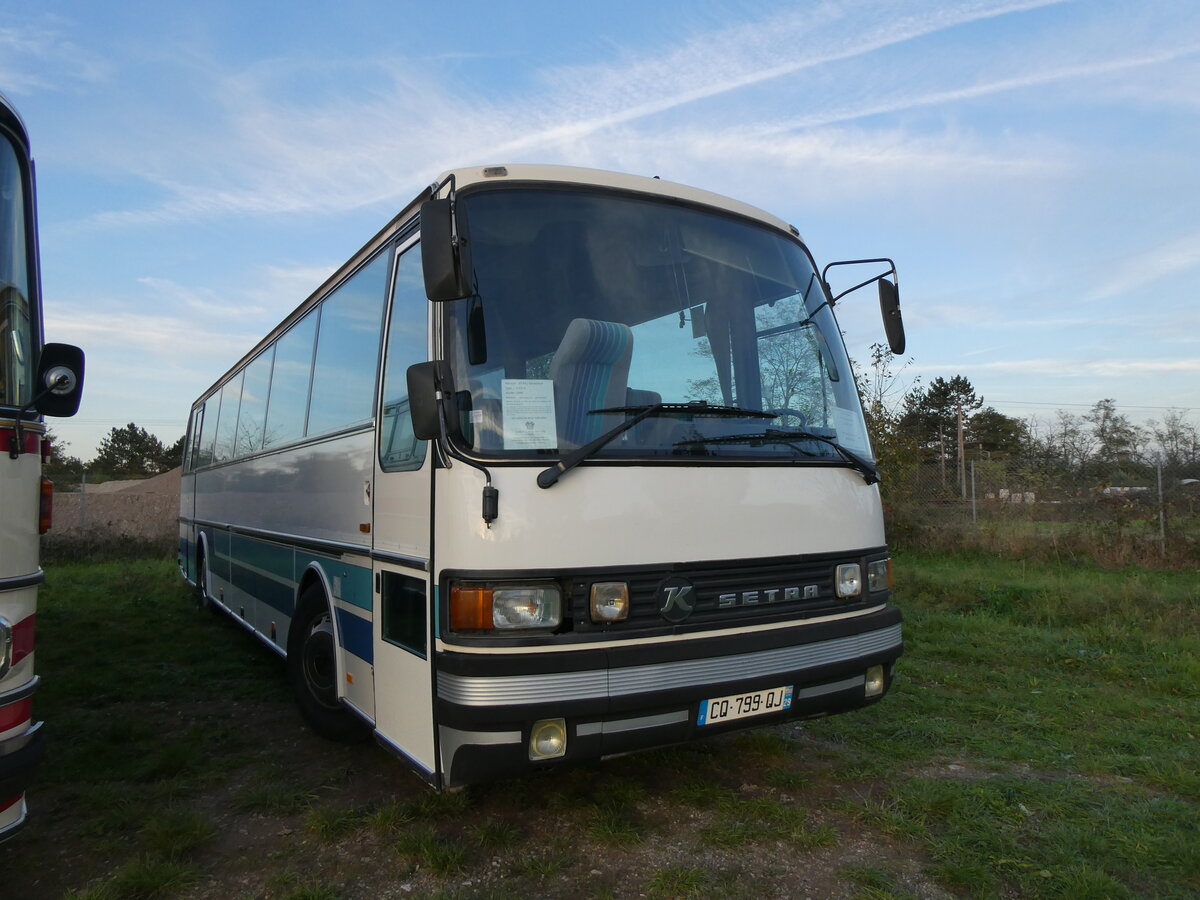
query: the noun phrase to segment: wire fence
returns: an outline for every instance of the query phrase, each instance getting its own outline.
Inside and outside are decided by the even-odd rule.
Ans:
[[[1087,556],[1104,563],[1191,566],[1200,564],[1200,479],[1186,477],[1185,470],[1160,466],[1130,467],[1103,478],[1081,467],[1069,467],[1047,460],[977,460],[964,465],[924,463],[885,476],[884,495],[888,511],[889,535],[893,542],[919,549],[952,549],[955,545],[1025,556]]]

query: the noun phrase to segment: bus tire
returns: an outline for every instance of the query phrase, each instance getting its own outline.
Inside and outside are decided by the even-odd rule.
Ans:
[[[197,559],[196,582],[196,601],[198,609],[216,612],[208,590],[208,579],[207,562],[205,554],[202,549],[198,554]]]
[[[307,587],[302,594],[290,630],[287,662],[289,678],[297,705],[304,720],[313,731],[325,738],[345,743],[361,742],[370,736],[370,727],[337,700],[337,685],[336,640],[330,611],[321,586],[315,583]]]

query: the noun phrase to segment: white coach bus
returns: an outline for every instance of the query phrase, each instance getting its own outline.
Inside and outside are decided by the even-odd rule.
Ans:
[[[4,96],[0,94],[0,842],[13,835],[26,819],[25,790],[45,752],[43,725],[33,719],[33,698],[40,680],[33,672],[37,595],[44,576],[39,564],[39,535],[49,529],[52,485],[41,474],[42,459],[49,451],[43,416],[71,416],[77,411],[83,373],[83,353],[77,348],[60,344],[43,344],[33,168],[27,131],[20,117]]]
[[[836,299],[794,227],[747,204],[665,181],[574,168],[518,165],[456,170],[432,185],[203,395],[191,410],[181,498],[180,566],[203,602],[225,610],[285,658],[302,715],[319,733],[344,739],[371,733],[436,787],[452,787],[742,728],[863,707],[885,695],[902,648],[900,613],[890,602],[890,567],[872,452],[851,368],[833,312]],[[867,260],[878,291],[891,346],[902,353],[903,333],[891,261]]]

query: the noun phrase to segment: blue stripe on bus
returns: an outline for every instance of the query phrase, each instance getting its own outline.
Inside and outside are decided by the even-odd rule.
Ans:
[[[233,584],[239,589],[286,616],[291,617],[295,610],[295,584],[292,580],[294,552],[289,548],[237,534],[231,541]]]
[[[338,608],[336,612],[338,622],[341,645],[346,651],[359,657],[369,664],[373,664],[373,645],[372,624],[370,620],[363,619],[344,609]]]
[[[359,566],[297,550],[295,554],[294,570],[297,583],[310,564],[315,564],[321,568],[329,582],[329,586],[334,595],[331,599],[342,601],[369,612],[373,611],[372,571],[369,567]]]

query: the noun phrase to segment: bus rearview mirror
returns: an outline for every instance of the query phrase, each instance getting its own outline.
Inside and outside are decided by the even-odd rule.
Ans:
[[[465,241],[456,226],[453,202],[449,199],[434,199],[422,203],[420,215],[421,251],[424,281],[428,300],[437,302],[461,299],[472,295],[471,268]]]
[[[879,278],[878,287],[881,313],[884,327],[890,348],[893,354],[900,355],[904,353],[906,345],[906,340],[903,322],[899,303],[898,286],[885,278]]]
[[[435,440],[441,436],[441,416],[439,408],[438,395],[441,380],[439,368],[445,365],[439,361],[430,361],[412,365],[407,369],[406,376],[409,399],[410,413],[414,435],[420,440]]]
[[[43,346],[39,360],[38,384],[40,392],[36,400],[36,409],[43,415],[55,417],[70,417],[76,414],[80,404],[84,375],[84,352],[78,347],[66,344],[48,343]]]

